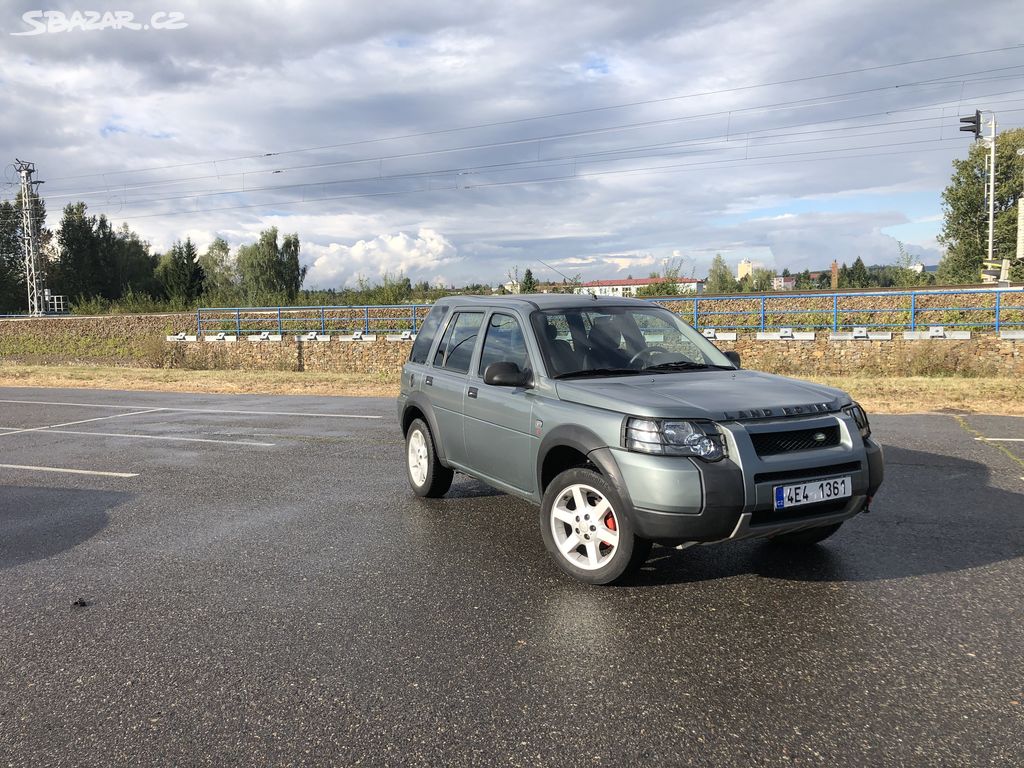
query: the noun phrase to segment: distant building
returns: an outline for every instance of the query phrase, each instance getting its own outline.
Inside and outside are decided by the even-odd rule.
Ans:
[[[615,280],[598,280],[584,283],[577,287],[574,292],[578,294],[591,293],[600,296],[628,297],[635,296],[637,290],[642,287],[663,282],[663,278],[628,278]],[[703,293],[703,281],[692,278],[677,278],[674,282],[678,285],[678,293]]]
[[[752,276],[755,269],[763,269],[764,265],[758,262],[755,262],[748,259],[742,259],[737,266],[737,281],[741,280],[745,277]]]
[[[789,276],[777,275],[772,277],[772,290],[777,291],[783,291],[794,290],[796,286],[797,278],[796,276]]]
[[[938,269],[938,265],[925,265],[921,262],[917,262],[908,268],[918,274],[926,273],[927,274],[932,274],[936,273]]]

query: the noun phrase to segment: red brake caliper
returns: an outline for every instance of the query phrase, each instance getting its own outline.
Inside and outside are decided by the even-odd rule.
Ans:
[[[606,527],[610,530],[615,531],[616,529],[616,524],[615,519],[611,512],[608,512],[603,521]],[[606,552],[611,549],[611,546],[605,542],[600,542],[599,547],[602,552]]]

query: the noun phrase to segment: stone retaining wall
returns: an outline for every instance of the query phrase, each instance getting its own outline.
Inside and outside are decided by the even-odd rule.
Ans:
[[[408,355],[411,342],[391,341],[381,338],[374,341],[297,341],[287,334],[281,342],[251,342],[244,338],[234,342],[166,342],[165,335],[178,332],[195,333],[195,314],[32,319],[0,321],[0,360],[32,364],[91,364],[157,368],[236,369],[370,373],[397,372]],[[758,341],[753,333],[740,333],[736,342],[717,341],[719,348],[739,351],[745,368],[800,375],[947,375],[1024,377],[1024,340],[1001,339],[994,333],[976,333],[970,340],[905,340],[896,332],[892,341],[830,341],[828,331],[819,331],[814,341]]]

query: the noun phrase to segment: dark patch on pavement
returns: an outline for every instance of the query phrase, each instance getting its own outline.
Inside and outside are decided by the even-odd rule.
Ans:
[[[37,432],[0,438],[2,461],[141,473],[131,480],[3,472],[0,481],[44,493],[19,502],[28,517],[46,508],[50,492],[106,494],[106,524],[73,543],[0,572],[0,763],[100,765],[354,764],[451,765],[1018,765],[1024,763],[1024,634],[1019,630],[1024,612],[1024,484],[1009,456],[975,440],[951,416],[874,417],[872,423],[887,452],[887,478],[870,514],[853,519],[832,539],[802,558],[758,542],[656,552],[637,580],[620,588],[592,588],[561,577],[542,549],[536,508],[461,477],[444,500],[417,500],[406,487],[402,445],[390,399],[265,398],[7,389],[1,397],[167,406],[382,415],[381,421],[162,412],[97,423],[89,430],[242,439],[257,434],[273,448],[58,436]],[[52,424],[44,406],[3,405],[28,425]],[[43,551],[50,527],[22,539],[19,547]],[[78,596],[90,603],[88,609],[68,610]]]

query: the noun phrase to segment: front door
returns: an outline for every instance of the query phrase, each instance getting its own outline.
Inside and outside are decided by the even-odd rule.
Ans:
[[[484,383],[482,376],[488,365],[497,362],[513,362],[523,370],[533,369],[522,328],[517,318],[510,314],[495,312],[489,318],[486,326],[479,364],[469,377],[466,397],[464,401],[464,425],[466,449],[472,468],[491,479],[525,492],[534,492],[536,483],[532,446],[533,434],[532,414],[534,397],[531,390],[524,388],[489,386]]]

